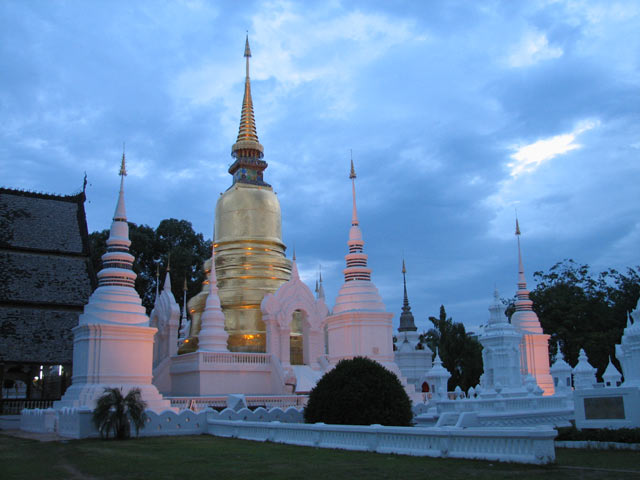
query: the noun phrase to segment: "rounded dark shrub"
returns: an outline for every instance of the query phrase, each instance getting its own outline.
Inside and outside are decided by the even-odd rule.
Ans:
[[[305,422],[310,423],[323,422],[329,424],[364,425],[377,424],[399,426],[410,426],[412,419],[411,401],[396,375],[385,368],[380,364],[368,358],[358,357],[340,361],[334,369],[325,374],[311,391],[304,415]]]

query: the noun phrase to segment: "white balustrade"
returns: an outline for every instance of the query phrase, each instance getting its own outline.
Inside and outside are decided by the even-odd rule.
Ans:
[[[494,428],[451,428],[389,427],[377,425],[363,426],[282,423],[276,422],[267,423],[232,420],[219,420],[217,415],[207,415],[208,433],[218,436],[328,448],[332,448],[425,456],[479,459],[541,464],[549,463],[555,461],[554,439],[557,432],[549,427]]]
[[[244,396],[248,407],[261,407],[271,408],[278,407],[283,408],[292,407],[301,407],[305,406],[308,400],[308,396],[304,395],[274,395],[252,396]],[[227,404],[227,395],[218,395],[216,396],[173,397],[164,397],[171,401],[171,406],[180,410],[189,409],[196,411],[201,411],[207,407],[218,408],[224,408]]]
[[[236,364],[244,364],[267,365],[271,364],[271,355],[262,353],[223,352],[198,352],[202,354],[203,363],[208,364],[221,364],[225,365]]]

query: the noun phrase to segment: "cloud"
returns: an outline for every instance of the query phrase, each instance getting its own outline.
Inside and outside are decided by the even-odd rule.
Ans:
[[[543,61],[561,57],[563,54],[563,49],[559,47],[549,45],[547,37],[545,33],[534,30],[529,30],[524,35],[518,44],[513,48],[506,61],[510,67],[515,68],[529,67]]]
[[[574,142],[579,135],[598,126],[599,122],[592,120],[586,120],[581,122],[572,132],[558,135],[546,139],[542,139],[527,145],[516,147],[516,152],[509,156],[515,161],[507,164],[510,170],[510,174],[513,178],[524,173],[530,173],[537,169],[540,165],[558,156],[582,147],[581,145]]]

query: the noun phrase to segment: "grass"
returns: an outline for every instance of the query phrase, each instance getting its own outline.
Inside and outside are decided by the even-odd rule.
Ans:
[[[506,478],[533,479],[597,479],[640,478],[640,452],[556,449],[557,463],[553,465],[537,466],[480,461],[430,458],[321,449],[204,436],[158,437],[122,441],[78,440],[43,442],[18,438],[0,434],[0,476],[3,480],[16,479],[155,479],[261,479],[266,478],[312,480],[318,478],[335,480],[343,478],[389,479],[445,478],[450,479],[486,478],[491,480]]]

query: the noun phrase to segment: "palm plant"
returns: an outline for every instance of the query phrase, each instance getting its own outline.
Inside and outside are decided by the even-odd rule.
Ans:
[[[123,397],[122,391],[117,388],[105,388],[104,394],[97,400],[96,408],[94,409],[92,419],[94,424],[99,431],[102,437],[108,438],[111,431],[116,439],[122,439],[130,437],[132,423],[135,427],[137,436],[140,429],[144,427],[147,418],[145,413],[146,403],[142,400],[140,388],[136,388],[129,391],[127,395]]]

